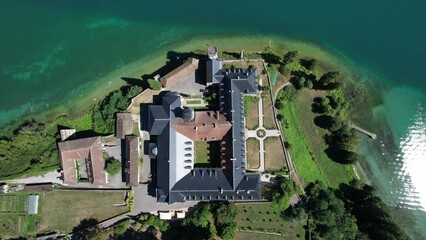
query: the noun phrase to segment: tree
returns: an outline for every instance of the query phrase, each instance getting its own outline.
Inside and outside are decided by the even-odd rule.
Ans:
[[[276,100],[275,104],[275,108],[280,109],[281,109],[285,106],[284,105],[283,101],[279,100]]]
[[[154,79],[150,79],[147,81],[150,88],[156,90],[160,90],[162,87],[162,83],[159,81]]]
[[[298,54],[298,51],[294,50],[296,51],[289,51],[284,55],[282,59],[282,63],[284,66],[294,61],[294,58],[296,58]]]
[[[312,111],[316,113],[325,114],[333,116],[336,114],[336,110],[330,105],[330,101],[329,98],[325,97],[326,98],[316,97],[313,102],[312,107]]]
[[[37,166],[40,167],[46,167],[53,166],[58,164],[58,158],[56,142],[56,134],[57,128],[52,125],[48,125],[33,120],[27,121],[20,125],[13,133],[12,137],[3,137],[0,141],[0,177],[10,176],[16,174],[18,174]]]
[[[334,89],[338,87],[339,87],[340,84],[337,81],[337,79],[340,75],[341,74],[337,71],[331,71],[333,72],[328,72],[323,75],[319,80],[319,85],[324,89]]]
[[[396,224],[390,213],[389,209],[377,194],[374,188],[366,184],[356,181],[348,185],[343,183],[340,188],[343,192],[343,196],[352,213],[357,219],[359,229],[362,233],[367,235],[369,239],[377,240],[386,239],[401,239],[405,240],[409,238],[402,228]]]
[[[325,187],[322,183],[317,181],[317,182],[309,184],[306,188],[306,194],[308,198],[307,200],[306,207],[310,217],[314,222],[313,235],[326,239],[355,239],[358,234],[358,230],[355,217],[346,211],[344,202],[336,196],[332,189]]]
[[[313,84],[312,80],[308,79],[305,81],[305,83],[304,87],[308,89],[312,89],[313,88]]]
[[[88,218],[81,220],[81,221],[78,226],[74,227],[73,230],[75,239],[80,240],[98,240],[103,239],[103,232],[101,228],[99,227],[97,219],[93,218]]]
[[[215,220],[217,227],[218,231],[218,235],[223,239],[234,239],[235,234],[237,227],[235,220],[235,218],[238,213],[238,208],[232,203],[226,202],[224,203],[220,203],[217,208],[215,212]]]
[[[298,77],[295,82],[296,83],[295,85],[297,89],[301,89],[305,87],[306,81],[306,79],[302,76],[303,77]]]
[[[115,175],[119,173],[121,169],[121,162],[118,160],[111,158],[107,160],[105,168],[106,172],[111,175]]]
[[[127,98],[129,99],[133,98],[138,95],[138,94],[142,92],[142,87],[134,85],[131,85],[128,89],[126,95]]]
[[[328,115],[319,115],[314,118],[314,123],[318,126],[325,129],[332,131],[334,131],[338,130],[341,126],[341,122],[335,117]]]
[[[128,228],[130,224],[130,219],[127,219],[117,224],[113,227],[114,237],[117,238],[124,236],[124,235]]]
[[[343,125],[342,127],[328,135],[326,135],[326,143],[329,145],[352,152],[354,152],[357,150],[361,140],[357,132],[349,126],[347,125]]]
[[[152,215],[150,215],[145,219],[145,223],[149,226],[153,226],[157,228],[162,232],[167,232],[165,231],[169,230],[170,226],[167,222],[160,219],[156,216]]]
[[[305,63],[303,64],[304,66],[307,70],[311,70],[311,71],[315,69],[317,65],[317,60],[315,59],[309,59],[311,60],[306,60],[302,63]]]
[[[274,186],[268,189],[265,193],[266,198],[267,198],[273,202],[275,206],[282,210],[283,210],[287,209],[290,205],[290,197],[294,195],[296,192],[296,188],[295,184],[292,180],[285,178],[279,175],[276,179],[277,184]]]

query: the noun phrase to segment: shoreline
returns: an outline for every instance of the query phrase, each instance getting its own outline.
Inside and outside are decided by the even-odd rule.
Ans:
[[[22,120],[6,127],[12,129],[28,119],[32,119],[49,122],[61,116],[65,115],[71,119],[75,119],[89,112],[91,108],[108,94],[126,84],[122,77],[126,77],[140,79],[143,74],[150,74],[163,66],[167,60],[167,51],[185,52],[203,50],[207,44],[212,44],[218,47],[220,51],[239,51],[243,49],[248,52],[261,52],[267,47],[271,47],[273,51],[281,55],[290,50],[298,50],[300,57],[316,58],[321,64],[321,68],[328,69],[334,69],[343,73],[342,81],[354,84],[360,84],[365,88],[365,81],[360,83],[361,76],[350,63],[345,60],[346,56],[340,56],[324,46],[313,42],[276,36],[270,36],[243,35],[239,36],[215,36],[217,37],[204,36],[196,38],[191,38],[186,41],[167,45],[162,49],[147,55],[120,68],[116,69],[94,81],[79,87],[72,92],[79,92],[67,101],[46,111],[42,111],[38,113],[25,116]],[[370,182],[361,166],[352,168],[356,176],[360,175],[358,169],[361,173],[361,179],[366,182]],[[370,111],[373,106],[369,106]],[[79,91],[81,88],[86,89]],[[364,115],[368,113],[360,113]]]
[[[175,43],[166,45],[160,50],[151,53],[127,64],[123,67],[118,68],[99,78],[77,88],[72,90],[69,96],[64,96],[68,99],[55,106],[46,108],[24,113],[18,118],[2,125],[7,130],[12,130],[26,120],[33,119],[41,121],[51,121],[59,116],[66,115],[72,119],[76,118],[89,111],[93,105],[103,98],[110,92],[117,89],[126,84],[122,77],[127,77],[141,79],[142,74],[149,74],[155,71],[164,65],[167,60],[167,52],[172,51],[183,52],[197,50],[203,50],[207,44],[213,44],[218,46],[220,51],[234,51],[243,49],[246,51],[260,51],[269,46],[275,51],[283,52],[288,50],[297,49],[301,56],[310,56],[327,63],[328,67],[336,66],[341,70],[345,69],[345,74],[350,73],[350,68],[341,56],[335,54],[329,49],[322,45],[309,41],[271,35],[267,36],[243,35],[233,36],[203,36],[195,38],[191,38]],[[45,105],[53,105],[49,103]]]

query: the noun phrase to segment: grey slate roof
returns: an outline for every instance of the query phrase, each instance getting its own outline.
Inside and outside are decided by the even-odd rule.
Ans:
[[[244,131],[245,127],[243,94],[253,94],[257,92],[257,69],[238,69],[228,70],[222,69],[222,63],[220,59],[207,60],[207,83],[219,84],[220,110],[232,124],[232,128],[221,141],[225,147],[226,160],[223,168],[193,168],[183,177],[176,179],[174,166],[177,165],[172,161],[186,161],[171,155],[179,146],[174,146],[175,142],[170,140],[175,133],[171,126],[182,116],[181,100],[178,93],[172,92],[166,94],[163,98],[162,105],[154,105],[149,107],[148,115],[149,131],[157,145],[156,168],[155,174],[157,201],[170,203],[197,200],[257,200],[261,198],[260,189],[260,174],[246,173],[246,155]]]
[[[218,58],[219,59],[211,59],[207,60],[206,71],[206,80],[207,84],[211,84],[218,83],[222,80],[220,75],[217,75],[217,74],[222,67],[222,59]]]

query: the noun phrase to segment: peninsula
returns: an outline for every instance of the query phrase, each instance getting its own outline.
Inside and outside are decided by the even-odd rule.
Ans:
[[[38,175],[35,169],[33,176],[13,177],[22,172],[20,166],[11,167],[11,177],[2,184],[0,220],[0,234],[7,237],[32,236],[57,239],[67,236],[78,239],[89,237],[124,239],[140,238],[173,239],[192,236],[201,239],[249,239],[263,237],[271,239],[292,238],[356,239],[364,235],[374,239],[390,235],[403,239],[407,236],[394,222],[389,212],[371,188],[356,175],[352,165],[360,160],[356,152],[361,139],[360,132],[376,136],[354,124],[349,116],[363,93],[355,91],[354,83],[349,81],[343,83],[341,74],[325,62],[299,54],[295,49],[279,53],[268,45],[261,51],[221,51],[211,44],[207,49],[182,53],[170,52],[168,64],[156,71],[139,79],[122,77],[129,84],[112,92],[78,120],[71,120],[64,115],[47,124],[31,122],[23,124],[7,142],[13,144],[24,138],[40,140],[43,160],[52,162],[51,171]],[[381,210],[381,223],[368,214]],[[377,199],[372,203],[361,196]]]

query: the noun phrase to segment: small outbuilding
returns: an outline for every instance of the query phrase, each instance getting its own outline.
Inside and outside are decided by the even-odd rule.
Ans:
[[[177,219],[181,219],[185,218],[185,212],[183,211],[176,211],[176,217]]]
[[[53,186],[51,182],[47,183],[44,183],[28,184],[25,185],[25,190],[29,192],[36,192],[51,191],[53,188]]]
[[[39,195],[29,195],[28,198],[28,214],[30,214],[34,215],[38,213],[39,197]]]
[[[133,122],[132,115],[129,113],[117,113],[116,118],[116,137],[121,139],[125,139],[125,136],[130,135],[133,133]]]
[[[159,211],[159,218],[162,220],[171,220],[172,218],[172,213],[169,211]]]

